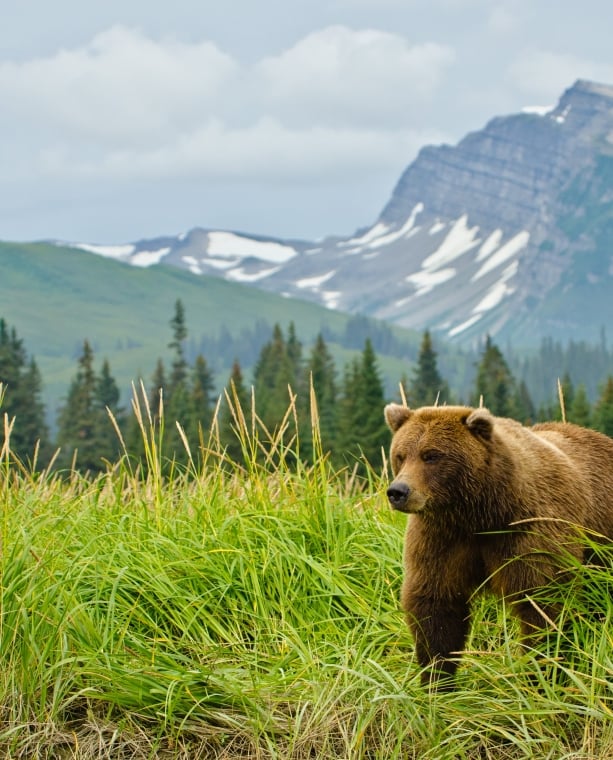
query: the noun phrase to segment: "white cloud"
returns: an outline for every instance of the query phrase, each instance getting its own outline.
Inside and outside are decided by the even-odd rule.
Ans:
[[[410,160],[424,143],[441,141],[441,135],[407,130],[380,131],[356,128],[333,128],[317,126],[297,128],[288,128],[275,119],[265,117],[246,127],[232,128],[216,121],[150,150],[128,149],[109,152],[93,160],[89,157],[77,159],[68,151],[59,151],[46,153],[44,164],[45,173],[56,177],[124,180],[207,176],[213,178],[256,179],[262,181],[312,179],[324,176],[345,176],[371,170],[384,170]]]
[[[187,44],[171,40],[154,41],[134,30],[116,26],[92,38],[89,44],[69,50],[60,50],[53,56],[16,63],[8,62],[0,63],[0,97],[4,112],[18,118],[28,117],[58,130],[81,138],[113,142],[133,139],[144,140],[172,129],[182,128],[202,119],[213,102],[237,75],[237,64],[210,42]]]
[[[613,82],[613,66],[599,63],[568,54],[561,54],[544,50],[538,51],[533,50],[522,53],[509,68],[508,77],[514,86],[526,95],[536,99],[542,99],[545,103],[555,102],[563,91],[580,78],[604,82]]]
[[[388,123],[392,120],[406,124],[414,115],[414,111],[435,96],[435,92],[454,58],[454,50],[448,46],[430,43],[412,46],[402,36],[371,29],[356,31],[343,26],[332,26],[308,35],[282,54],[264,59],[255,68],[254,74],[258,89],[269,106],[276,108],[283,117],[299,121],[310,117],[324,123]]]
[[[0,124],[0,139],[22,163],[13,170],[17,175],[40,175],[53,178],[118,179],[188,177],[297,179],[403,166],[426,141],[443,141],[444,135],[420,128],[419,112],[440,82],[453,58],[452,49],[430,43],[412,47],[400,36],[373,30],[355,31],[337,25],[309,35],[280,54],[251,65],[242,65],[210,42],[187,43],[169,39],[156,41],[133,29],[115,26],[84,45],[43,58],[17,62],[0,62],[0,101],[7,116]]]

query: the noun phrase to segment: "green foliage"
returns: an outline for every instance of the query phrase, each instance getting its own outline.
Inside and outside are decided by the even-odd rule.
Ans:
[[[524,383],[518,385],[501,351],[488,334],[477,370],[474,393],[471,399],[473,405],[478,406],[481,402],[494,414],[498,416],[516,418],[523,422],[535,419],[535,411],[527,387]]]
[[[334,451],[338,435],[339,415],[338,399],[339,395],[337,384],[337,373],[334,361],[321,332],[317,338],[312,348],[306,371],[307,387],[312,387],[318,410],[318,428],[322,446],[324,451]],[[310,449],[306,457],[311,461],[315,459],[312,437],[309,437]]]
[[[382,496],[383,484],[375,475],[367,488],[332,470],[320,454],[310,468],[287,468],[287,456],[257,423],[238,424],[246,456],[242,465],[227,460],[214,437],[207,457],[195,470],[163,476],[158,431],[146,421],[152,417],[145,395],[136,401],[149,467],[137,474],[124,464],[94,479],[33,476],[11,463],[0,468],[0,498],[4,506],[1,523],[0,595],[0,753],[3,757],[140,758],[215,758],[400,760],[406,758],[556,758],[606,760],[613,749],[611,718],[613,582],[611,547],[593,547],[599,561],[582,568],[570,560],[555,600],[535,596],[535,604],[559,602],[562,616],[538,650],[522,650],[502,607],[483,597],[474,601],[475,626],[460,668],[456,692],[436,695],[422,690],[412,642],[398,606],[404,517],[387,509]],[[261,463],[255,455],[259,449],[269,452]],[[236,408],[235,419],[250,420]]]
[[[198,276],[174,267],[159,266],[138,268],[72,248],[45,244],[0,243],[0,312],[17,330],[36,359],[45,383],[44,398],[47,408],[54,410],[64,398],[74,370],[75,350],[88,336],[96,355],[108,357],[123,397],[128,398],[132,382],[139,384],[141,378],[148,379],[163,346],[167,345],[168,323],[179,297],[184,308],[191,338],[185,343],[185,357],[191,366],[199,353],[205,356],[216,378],[228,378],[235,357],[249,376],[263,344],[269,340],[274,324],[286,325],[292,319],[298,328],[300,339],[310,346],[321,331],[338,361],[348,344],[346,329],[351,317],[307,301],[288,299],[244,284],[229,282],[217,277]],[[416,354],[418,339],[414,332],[362,317],[362,337],[356,348],[361,351],[366,336],[363,331],[370,330],[376,350],[394,365]],[[174,352],[170,349],[163,357],[169,381]]]
[[[389,444],[389,432],[383,418],[382,410],[385,402],[385,393],[371,341],[367,339],[361,357],[352,361],[344,370],[342,398],[339,409],[339,427],[337,443],[337,461],[354,465],[358,463],[360,472],[365,473],[364,460],[376,466],[380,465],[382,452]]]
[[[227,386],[220,400],[219,425],[220,440],[228,458],[234,462],[244,464],[246,453],[242,433],[248,429],[244,415],[248,413],[251,408],[251,400],[244,381],[239,361],[235,360]]]
[[[22,340],[18,337],[15,328],[9,328],[5,320],[0,317],[0,384],[4,388],[2,411],[8,416],[7,425],[0,426],[0,447],[6,443],[7,433],[10,425],[10,441],[11,449],[16,456],[24,461],[34,459],[37,448],[39,461],[46,463],[49,457],[49,433],[45,419],[45,411],[42,399],[42,385],[40,373],[34,358],[28,359]]]
[[[172,339],[169,344],[174,353],[172,364],[172,369],[168,387],[170,398],[175,390],[182,386],[185,386],[187,379],[187,362],[185,356],[185,349],[184,345],[187,337],[187,329],[185,319],[185,310],[181,300],[177,299],[175,303],[175,311],[170,323],[172,330]]]
[[[433,347],[430,333],[427,329],[423,335],[414,375],[408,390],[408,402],[410,406],[415,407],[434,404],[438,402],[443,403],[448,402],[450,394],[447,384],[442,378],[437,368],[437,354]]]
[[[613,374],[613,353],[607,346],[606,335],[602,329],[599,341],[593,344],[582,341],[571,341],[565,346],[551,339],[543,340],[538,350],[521,356],[511,350],[507,352],[508,363],[514,375],[524,380],[530,391],[531,396],[538,405],[551,405],[557,416],[559,408],[557,397],[557,384],[558,380],[576,385],[584,383],[589,401],[593,403],[599,394],[601,385],[608,374]],[[571,406],[567,403],[567,410]]]
[[[592,423],[592,412],[585,385],[581,382],[577,387],[572,400],[567,417],[568,421],[581,426],[587,427],[591,427]]]
[[[595,428],[609,436],[613,436],[613,376],[609,376],[602,390],[600,397],[597,401],[594,409],[593,420],[593,424]]]
[[[106,467],[105,462],[114,462],[118,459],[119,443],[116,431],[109,415],[109,410],[118,424],[123,420],[119,406],[119,392],[116,384],[110,373],[108,361],[104,361],[100,376],[96,375],[94,368],[94,354],[89,342],[85,339],[81,355],[78,360],[78,370],[70,386],[65,403],[58,414],[58,425],[57,442],[62,449],[59,463],[66,468],[75,466],[80,470],[94,473],[103,471]]]

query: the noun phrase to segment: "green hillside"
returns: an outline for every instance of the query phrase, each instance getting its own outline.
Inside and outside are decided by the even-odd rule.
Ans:
[[[216,278],[198,276],[173,268],[160,266],[141,269],[71,248],[42,243],[25,244],[0,243],[0,316],[16,329],[29,354],[35,356],[43,377],[45,398],[52,416],[76,369],[76,358],[86,337],[93,346],[98,364],[107,357],[125,398],[131,381],[143,377],[148,383],[158,357],[169,357],[170,321],[176,299],[180,298],[184,304],[190,338],[197,344],[203,336],[218,337],[222,326],[234,337],[246,329],[252,330],[257,320],[286,325],[293,319],[300,339],[308,344],[324,327],[340,334],[351,317],[308,302],[283,298],[254,288]],[[397,377],[407,369],[406,361],[383,359],[385,371]],[[230,370],[229,366],[217,371],[217,383],[224,385]],[[419,339],[415,334],[394,329],[416,345]],[[207,357],[214,365],[216,357]]]

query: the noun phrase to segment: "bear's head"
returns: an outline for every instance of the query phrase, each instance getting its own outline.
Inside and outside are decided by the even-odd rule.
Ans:
[[[494,424],[494,418],[487,409],[454,406],[424,407],[415,410],[396,404],[390,404],[385,407],[385,419],[393,434],[390,452],[390,458],[394,479],[387,492],[391,507],[402,512],[438,514],[474,501],[487,475]]]

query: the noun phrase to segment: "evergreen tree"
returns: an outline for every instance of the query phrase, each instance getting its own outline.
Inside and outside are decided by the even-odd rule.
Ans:
[[[170,323],[172,330],[172,339],[168,345],[174,351],[174,355],[169,383],[169,398],[174,393],[175,389],[182,385],[186,385],[188,373],[188,365],[185,355],[185,342],[187,338],[187,329],[185,321],[185,312],[182,300],[178,299],[175,303],[175,311]]]
[[[528,390],[526,383],[522,380],[517,388],[514,399],[513,406],[515,415],[518,420],[526,424],[532,424],[536,421],[537,413]]]
[[[205,358],[200,353],[196,358],[192,372],[191,406],[193,411],[189,432],[189,442],[199,442],[201,429],[204,435],[208,435],[213,420],[215,387],[213,374]]]
[[[371,341],[367,338],[362,356],[361,366],[362,378],[362,447],[367,460],[372,464],[381,463],[381,450],[389,443],[389,432],[382,413],[385,402],[384,386],[380,374],[376,355]]]
[[[286,350],[289,361],[291,365],[294,381],[292,385],[294,392],[298,393],[300,384],[303,377],[302,356],[302,345],[296,336],[295,325],[293,321],[289,323],[288,336],[286,344]]]
[[[109,412],[112,414],[121,432],[125,429],[125,419],[124,410],[119,406],[120,392],[116,382],[111,373],[109,362],[105,357],[100,374],[97,380],[97,403],[99,407],[99,418],[100,456],[112,462],[117,461],[121,451],[120,441],[109,417]]]
[[[362,390],[361,375],[361,364],[357,357],[346,364],[343,372],[341,397],[339,402],[337,445],[333,455],[333,461],[337,464],[348,464],[352,467],[359,458],[361,453],[359,428],[360,424],[360,412],[361,406],[360,399]]]
[[[239,363],[237,359],[233,363],[231,373],[226,390],[222,398],[220,410],[220,440],[229,458],[234,462],[242,462],[244,456],[240,432],[240,425],[236,418],[245,420],[245,424],[249,426],[251,398],[245,386],[242,371]]]
[[[329,451],[333,449],[336,441],[338,424],[338,393],[336,381],[336,370],[333,358],[321,333],[319,333],[312,349],[306,370],[308,382],[307,387],[312,383],[318,411],[320,437],[324,451]],[[313,456],[312,446],[306,457],[312,462]],[[310,423],[310,408],[307,418]],[[303,441],[311,439],[303,436]]]
[[[367,339],[360,360],[356,359],[346,368],[343,385],[343,398],[340,405],[339,434],[338,448],[345,460],[351,462],[361,455],[371,464],[377,466],[381,461],[381,450],[389,444],[389,434],[382,413],[384,405],[384,390],[377,363],[377,358],[370,339]]]
[[[603,388],[600,396],[595,405],[594,411],[593,422],[595,429],[613,438],[613,376],[609,376]]]
[[[573,400],[567,416],[568,421],[586,427],[590,427],[592,422],[592,412],[585,385],[582,383],[577,386],[575,391]]]
[[[2,414],[6,413],[9,419],[15,418],[10,440],[11,451],[23,461],[32,458],[38,442],[39,446],[39,462],[46,463],[50,455],[49,433],[45,418],[45,411],[42,399],[42,382],[36,362],[32,357],[29,361],[22,340],[18,338],[14,328],[10,329],[4,319],[0,319],[0,382],[3,386],[4,396],[1,410]],[[4,441],[4,427],[0,425],[0,447]]]
[[[97,392],[97,381],[93,366],[93,352],[89,342],[85,340],[81,355],[78,360],[78,371],[71,383],[65,403],[59,411],[57,441],[62,448],[61,463],[67,466],[72,461],[73,453],[77,451],[77,467],[83,471],[98,472],[104,469],[101,459],[101,441],[99,436],[100,408]]]
[[[517,410],[515,404],[515,398],[516,392],[515,381],[501,352],[488,335],[483,353],[477,371],[475,393],[472,399],[472,405],[478,406],[482,397],[484,404],[494,415],[504,417],[512,417],[517,416]]]
[[[182,301],[178,298],[175,303],[175,311],[170,323],[172,330],[172,339],[168,345],[174,352],[170,375],[164,400],[165,418],[164,448],[163,453],[167,459],[184,464],[188,462],[188,454],[176,423],[187,433],[197,427],[188,380],[189,367],[185,355],[185,343],[188,334],[185,319],[185,313]]]
[[[310,407],[308,378],[305,373],[302,344],[297,338],[294,321],[291,321],[288,328],[288,335],[286,343],[286,350],[288,362],[288,379],[287,383],[296,397],[296,406],[299,423],[299,441],[307,446],[310,439]],[[306,451],[303,446],[302,456]]]
[[[440,375],[437,366],[437,355],[433,347],[430,332],[426,329],[423,336],[414,377],[409,388],[408,402],[410,406],[415,407],[426,405],[433,405],[437,400],[441,403],[449,400],[449,388]]]
[[[162,395],[162,403],[166,404],[166,393],[168,386],[165,367],[163,360],[158,358],[152,378],[152,383],[149,398],[149,402],[151,413],[153,418],[159,418],[160,391]]]
[[[281,328],[277,323],[273,329],[273,335],[271,341],[264,345],[254,369],[254,382],[256,406],[256,412],[268,430],[272,432],[278,428],[286,413],[290,402],[289,391],[295,384],[295,363],[288,354],[287,347]]]

